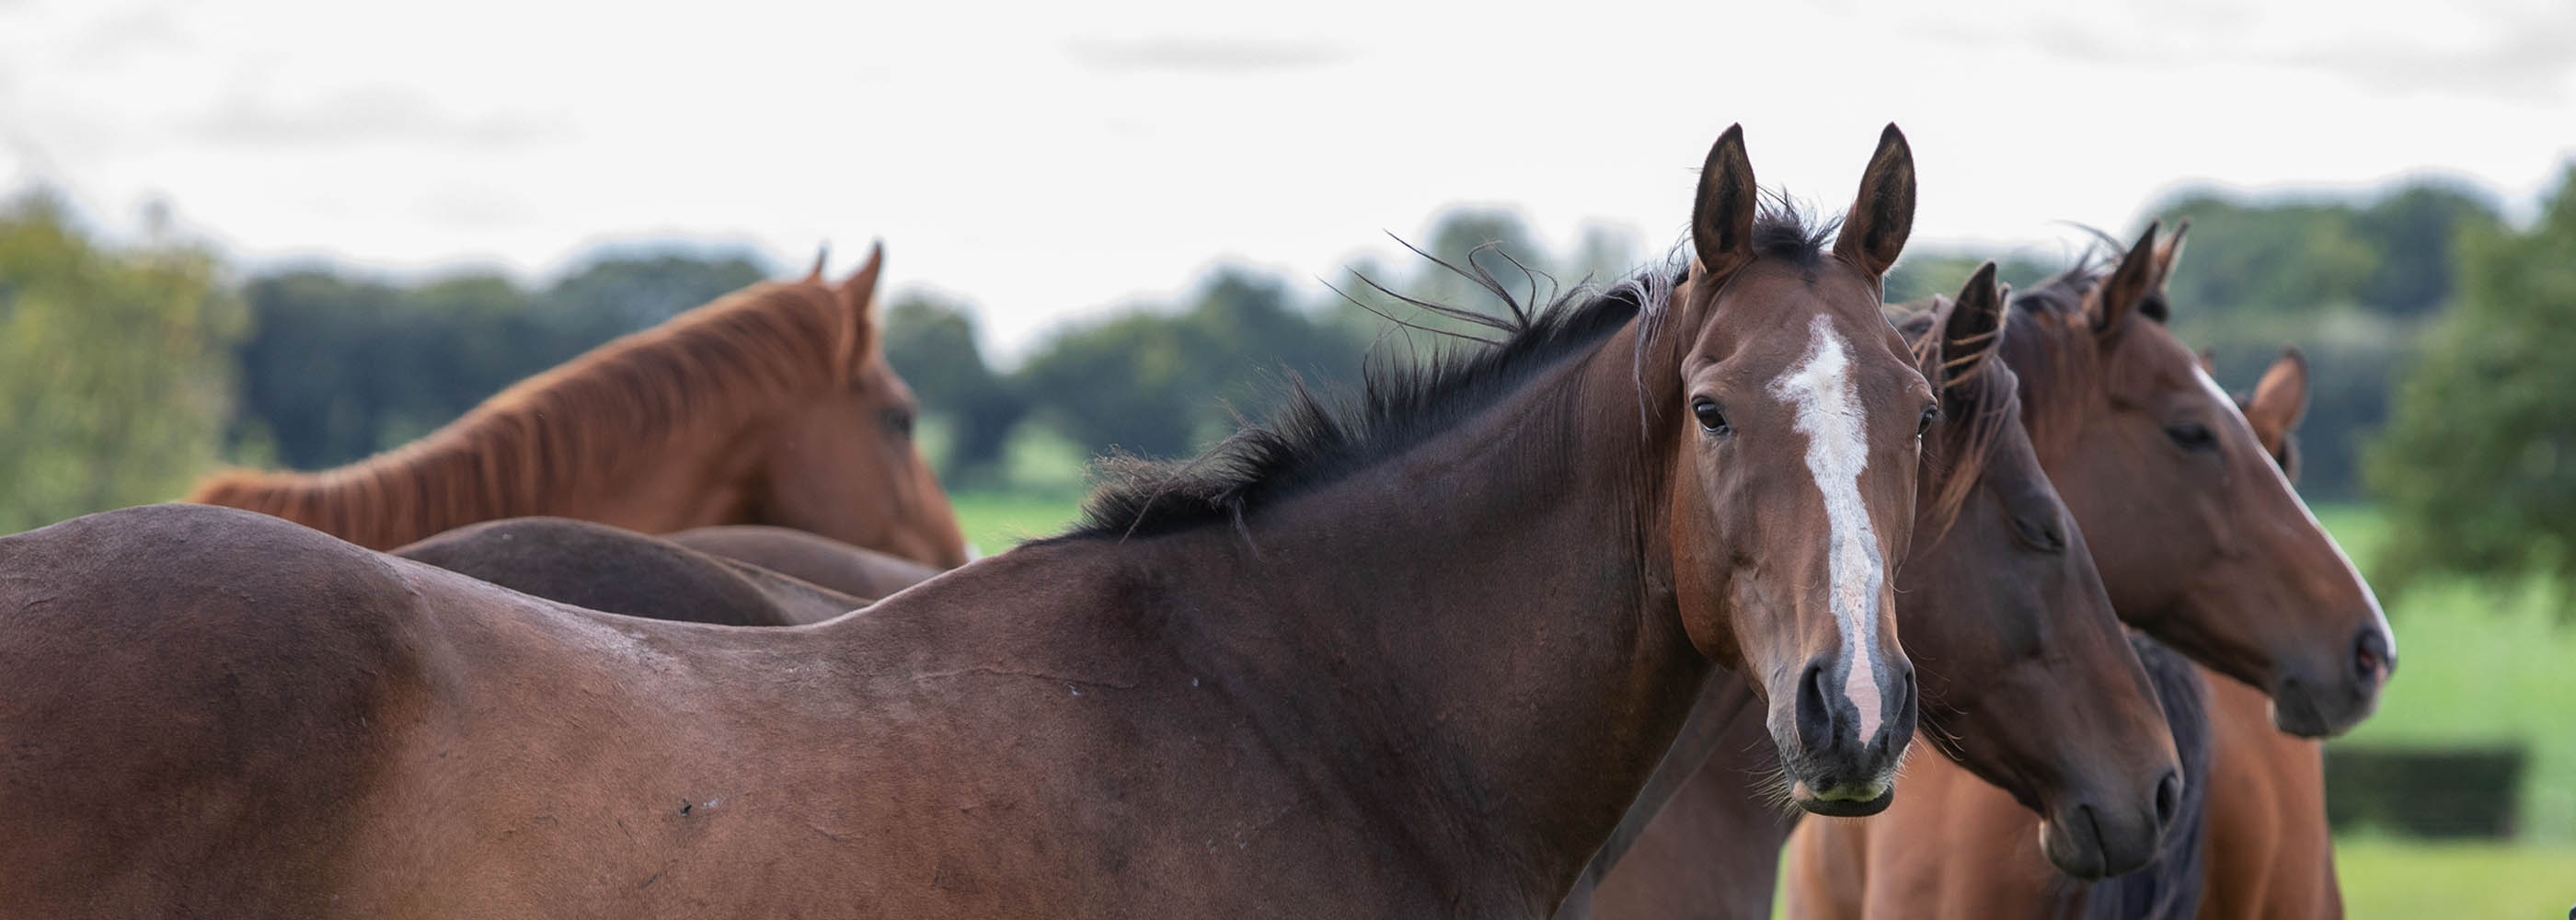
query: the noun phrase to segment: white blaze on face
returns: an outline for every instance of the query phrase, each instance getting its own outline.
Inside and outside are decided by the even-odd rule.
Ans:
[[[1882,560],[1860,489],[1869,454],[1863,410],[1853,382],[1848,350],[1828,317],[1818,316],[1811,322],[1811,344],[1802,362],[1773,382],[1768,390],[1795,410],[1795,428],[1808,438],[1805,458],[1822,496],[1829,526],[1830,599],[1847,662],[1842,691],[1859,714],[1859,740],[1866,745],[1875,735],[1882,720],[1874,604],[1883,581]]]
[[[2267,458],[2262,466],[2271,472],[2274,479],[2306,518],[2308,525],[2324,538],[2355,584],[2359,586],[2385,644],[2388,656],[2392,661],[2396,656],[2396,639],[2374,592],[2338,544],[2313,515],[2277,463]],[[2251,443],[2261,444],[2235,401],[2204,369],[2195,366],[2192,371],[2200,385],[2221,406],[2224,416],[2238,426]]]

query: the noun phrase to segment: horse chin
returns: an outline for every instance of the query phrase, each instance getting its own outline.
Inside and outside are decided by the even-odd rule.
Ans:
[[[2328,738],[2344,733],[2375,711],[2378,701],[2376,693],[2347,686],[2332,686],[2319,690],[2293,676],[2280,681],[2270,692],[2269,714],[2274,727],[2283,733],[2304,738]]]
[[[2092,827],[2071,827],[2068,822],[2050,818],[2042,820],[2038,830],[2039,842],[2043,854],[2060,873],[2079,880],[2096,880],[2107,876],[2106,855]]]
[[[1872,783],[1856,787],[1842,787],[1819,794],[1802,780],[1793,785],[1791,797],[1802,810],[1814,814],[1831,817],[1867,817],[1884,811],[1893,803],[1893,783]]]

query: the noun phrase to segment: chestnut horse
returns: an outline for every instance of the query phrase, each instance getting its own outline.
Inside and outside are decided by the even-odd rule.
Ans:
[[[1793,221],[1762,218],[1738,129],[1712,148],[1691,220],[1698,265],[1539,312],[1515,309],[1497,347],[1374,377],[1364,399],[1337,409],[1305,397],[1187,466],[1117,469],[1078,530],[947,573],[853,615],[806,627],[748,629],[619,617],[543,601],[260,515],[188,504],[104,512],[0,541],[0,793],[0,864],[12,868],[1,916],[158,915],[213,910],[268,915],[1340,916],[1535,915],[1554,906],[1668,747],[1713,663],[1755,676],[1801,803],[1842,813],[1883,807],[1914,719],[1912,672],[1896,641],[1890,571],[1909,546],[1919,437],[1935,413],[1934,395],[1879,309],[1880,277],[1903,247],[1914,202],[1911,158],[1891,126],[1832,252]]]
[[[2083,532],[2121,618],[2169,640],[2196,660],[2228,662],[2221,672],[2275,690],[2272,718],[2284,728],[2314,733],[2345,727],[2366,713],[2394,664],[2394,644],[2370,590],[2292,491],[2248,421],[2163,325],[2170,308],[2162,289],[2182,249],[2180,230],[2164,240],[2153,226],[2110,267],[2084,263],[2016,299],[2002,356],[2020,377],[2024,424],[2043,465]],[[1666,812],[1653,820],[1679,827],[1734,826],[1746,809],[1713,792],[1692,797],[1696,812]],[[1771,887],[1760,884],[1696,903],[1722,916],[1768,917]],[[1748,833],[1739,846],[1707,856],[1758,864],[1728,869],[1728,877],[1767,877],[1777,849]],[[1603,887],[1634,886],[1644,893],[1687,887],[1694,881],[1664,872],[1629,876],[1612,867]],[[1709,771],[1703,782],[1735,781],[1734,798],[1760,799],[1761,791],[1738,769]],[[2212,717],[2223,727],[2233,714]]]
[[[392,550],[393,554],[547,599],[601,611],[659,619],[744,626],[790,626],[822,622],[869,604],[870,600],[666,540],[586,521],[540,517],[507,519],[470,525]]]
[[[797,283],[762,283],[605,345],[509,388],[425,438],[354,465],[317,473],[232,471],[208,479],[187,500],[272,513],[371,548],[387,549],[486,519],[543,515],[593,520],[651,534],[705,525],[758,523],[793,527],[944,568],[964,563],[966,554],[954,513],[911,438],[914,398],[883,358],[872,312],[881,248],[851,278],[834,287],[815,272]]]
[[[1909,319],[1905,328],[1952,421],[1925,454],[1915,527],[1922,541],[1900,574],[1900,626],[1922,682],[1924,738],[2052,819],[2040,840],[2067,872],[2090,877],[2132,871],[2158,853],[2161,833],[2193,786],[2180,774],[2173,737],[2096,576],[2082,539],[2040,468],[2019,421],[2016,378],[1991,352],[2002,335],[2002,293],[1990,262],[1971,278],[1958,298]],[[1746,793],[1776,766],[1745,743],[1742,688],[1725,677],[1713,682],[1661,769],[1558,916],[1767,915],[1776,852],[1790,825],[1775,805]],[[1652,821],[1658,810],[1695,819]]]

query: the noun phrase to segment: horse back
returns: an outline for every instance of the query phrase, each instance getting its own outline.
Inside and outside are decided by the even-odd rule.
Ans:
[[[420,705],[417,608],[402,582],[370,552],[281,520],[230,509],[171,504],[96,514],[0,540],[0,697],[0,860],[13,869],[0,914],[43,916],[233,912],[307,916],[327,910],[335,856],[356,830],[390,746]]]

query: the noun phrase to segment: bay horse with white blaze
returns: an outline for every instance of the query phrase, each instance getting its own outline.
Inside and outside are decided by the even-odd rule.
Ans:
[[[882,247],[838,286],[822,282],[821,263],[801,282],[760,284],[592,350],[558,367],[520,382],[421,440],[349,466],[316,473],[235,471],[212,476],[187,499],[274,514],[374,549],[389,549],[465,525],[499,518],[549,516],[591,520],[649,534],[722,524],[769,524],[795,528],[940,567],[962,564],[967,556],[953,511],[911,437],[914,397],[884,359],[872,309]]]
[[[2015,299],[2002,356],[2020,378],[2023,423],[2046,472],[2079,524],[2119,616],[2235,679],[2274,691],[2273,719],[2285,730],[2311,734],[2336,730],[2365,715],[2394,665],[2394,644],[2375,597],[2280,474],[2270,439],[2251,422],[2270,416],[2240,411],[2164,326],[2170,307],[2163,290],[2182,250],[2183,229],[2165,238],[2151,225],[2134,246],[2106,262],[2087,261]],[[1627,871],[1611,866],[1603,889],[1623,888],[1661,901],[1670,890],[1703,892],[1689,902],[1702,916],[1769,917],[1774,851],[1752,836],[1736,835],[1743,845],[1707,856],[1744,863],[1690,875],[1650,865]],[[1733,768],[1705,770],[1700,782],[1734,785],[1735,793],[1694,794],[1653,819],[1644,839],[1690,839],[1708,827],[1743,827],[1764,794],[1742,751],[1730,750]],[[1870,901],[1898,913],[1926,912],[1947,899],[1937,889],[1994,875],[1988,864],[1968,873],[1946,863],[1918,876],[1925,885],[1886,887]],[[2225,757],[2242,715],[2225,707],[2243,694],[2211,694],[2214,760]],[[1710,875],[1767,880],[1714,893],[1705,889]],[[2206,792],[2213,810],[2225,807],[2233,771]],[[1787,837],[1789,822],[1751,824],[1774,843]],[[1819,827],[1812,836],[1858,834],[1856,827]],[[1939,847],[1906,843],[1907,854],[1940,856]],[[1827,877],[1856,885],[1863,873],[1846,870]],[[1905,808],[1930,810],[1933,804],[1919,798]],[[2032,837],[2019,831],[2014,844],[2029,847]],[[2030,816],[2006,809],[2025,828]],[[2221,862],[2214,845],[2204,866]],[[1895,875],[1871,874],[1873,887]]]
[[[1187,467],[1125,471],[1072,534],[989,558],[822,625],[751,629],[643,620],[566,607],[351,545],[271,517],[185,504],[108,512],[0,540],[0,660],[22,663],[0,673],[0,861],[14,872],[0,916],[168,914],[215,909],[272,915],[1342,916],[1535,915],[1552,908],[1646,778],[1714,663],[1755,675],[1802,803],[1835,812],[1881,808],[1913,722],[1911,670],[1896,641],[1888,573],[1908,548],[1919,443],[1935,398],[1879,309],[1879,278],[1903,246],[1914,204],[1911,159],[1891,126],[1831,253],[1802,227],[1761,219],[1739,130],[1712,149],[1692,215],[1699,266],[1677,290],[1669,272],[1513,321],[1501,345],[1424,369],[1378,373],[1359,404],[1337,409],[1307,397]]]
[[[2188,721],[2172,730],[2099,582],[2082,538],[2044,474],[2020,424],[2016,377],[1993,354],[2001,337],[2004,293],[1989,262],[1968,281],[1958,298],[1901,324],[1926,375],[1939,381],[1946,421],[1923,456],[1915,526],[1918,543],[1899,575],[1899,625],[1922,681],[1922,733],[1945,756],[1997,784],[2046,821],[2034,839],[2063,872],[2090,878],[2133,871],[2163,850],[2165,829],[2188,808],[2198,785],[2180,769],[2177,736],[2196,739],[2204,732]],[[1742,683],[1725,674],[1713,680],[1664,763],[1557,917],[1757,917],[1767,915],[1776,855],[1790,825],[1773,800],[1758,794],[1777,762],[1750,744]]]

